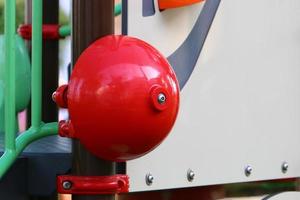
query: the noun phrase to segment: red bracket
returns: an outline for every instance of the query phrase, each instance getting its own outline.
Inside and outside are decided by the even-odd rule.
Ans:
[[[176,8],[190,5],[204,1],[205,0],[158,0],[159,9],[161,10],[173,8]]]
[[[42,27],[42,31],[43,39],[57,40],[58,39],[62,38],[59,33],[59,30],[60,26],[55,24],[44,24]],[[30,24],[22,24],[24,25],[20,25],[18,29],[18,33],[22,38],[27,40],[31,40],[32,36],[32,25]]]
[[[129,189],[129,177],[126,175],[101,176],[78,176],[65,175],[61,176],[57,176],[57,189],[58,193],[65,194],[90,194],[94,195],[99,194],[110,194],[127,193]]]

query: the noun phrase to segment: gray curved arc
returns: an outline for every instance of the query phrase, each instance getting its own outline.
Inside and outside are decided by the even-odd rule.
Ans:
[[[196,65],[208,33],[216,13],[221,0],[207,0],[191,32],[186,39],[178,49],[172,54],[167,58],[169,62],[173,68],[179,81],[180,89],[184,87],[191,75]]]

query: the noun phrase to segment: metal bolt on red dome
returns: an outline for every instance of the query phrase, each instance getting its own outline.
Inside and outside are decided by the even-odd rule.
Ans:
[[[157,98],[157,99],[160,104],[164,104],[166,100],[166,97],[164,93],[160,93]]]

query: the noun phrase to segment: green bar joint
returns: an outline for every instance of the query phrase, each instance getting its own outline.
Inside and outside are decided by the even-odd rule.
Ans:
[[[41,119],[41,104],[42,82],[42,17],[42,11],[43,1],[41,0],[33,0],[32,5],[32,81],[31,85],[32,89],[32,116],[31,120],[32,126],[36,128],[40,127]]]
[[[36,128],[31,128],[28,130],[22,133],[14,140],[12,141],[16,142],[16,149],[14,150],[6,150],[0,159],[0,180],[17,158],[28,145],[34,141],[35,141],[44,137],[45,137],[58,134],[58,124],[57,122],[53,122],[51,123],[44,124],[42,123],[40,127]]]
[[[30,128],[26,134],[22,134],[17,137],[16,142],[16,148],[17,154],[20,154],[30,143],[34,141],[42,138],[45,137],[57,134],[58,132],[58,124],[57,122],[53,122],[53,123],[42,124],[40,128],[39,129],[31,128]]]

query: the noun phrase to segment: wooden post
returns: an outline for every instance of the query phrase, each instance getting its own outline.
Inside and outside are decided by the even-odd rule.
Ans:
[[[72,7],[73,10],[72,15],[72,64],[74,67],[74,64],[84,49],[85,49],[95,40],[103,36],[114,33],[114,0],[72,0]],[[77,140],[73,140],[73,158],[72,175],[79,175],[95,176],[99,175],[110,175],[115,174],[115,163],[102,160],[90,154]],[[115,195],[96,195],[91,196],[85,195],[73,195],[73,200],[110,200],[115,199]]]

